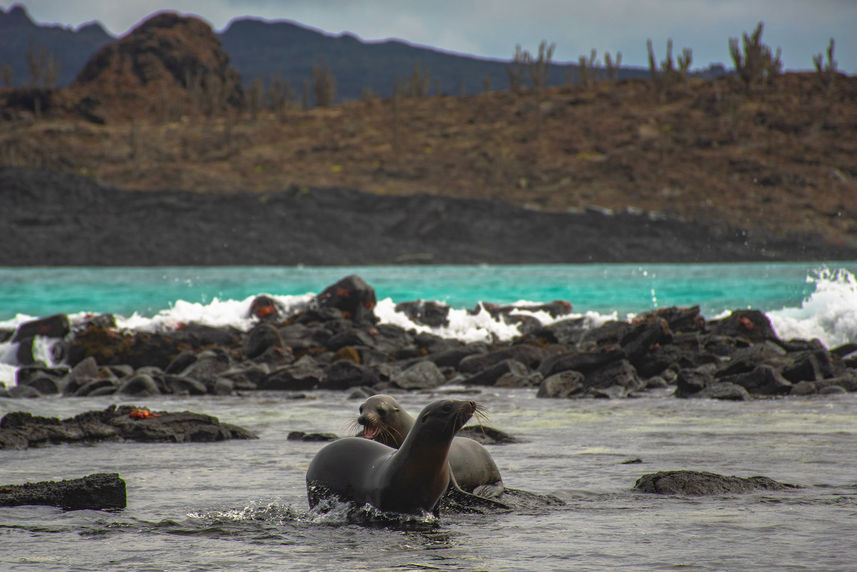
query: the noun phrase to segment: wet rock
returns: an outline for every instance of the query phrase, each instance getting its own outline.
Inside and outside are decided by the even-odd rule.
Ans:
[[[78,390],[98,377],[100,372],[96,360],[92,357],[87,357],[75,365],[68,373],[63,385],[63,395],[74,395]]]
[[[20,386],[30,386],[34,388],[44,395],[51,395],[61,392],[63,387],[65,386],[68,369],[64,367],[51,368],[40,365],[31,365],[19,368],[16,373],[16,383]]]
[[[451,367],[458,368],[460,364],[466,357],[478,354],[483,354],[487,352],[487,346],[483,343],[474,343],[452,348],[427,355],[425,359],[432,361],[439,367]]]
[[[78,479],[55,481],[46,481],[16,485],[0,485],[0,506],[40,505],[55,506],[67,510],[97,510],[126,508],[126,483],[120,478],[118,473],[98,473]]]
[[[586,374],[602,367],[609,363],[623,359],[626,355],[620,350],[615,349],[606,351],[593,351],[581,352],[575,351],[549,356],[540,364],[538,371],[547,378],[555,373],[567,370],[574,370]]]
[[[824,395],[830,395],[843,394],[847,393],[846,389],[838,385],[834,384],[830,384],[819,388],[819,394]]]
[[[129,406],[111,406],[102,411],[89,411],[64,420],[35,416],[26,412],[14,412],[6,414],[0,421],[0,448],[22,448],[62,443],[90,443],[108,440],[113,441],[125,440],[147,442],[205,442],[232,439],[250,439],[256,437],[252,433],[238,426],[220,423],[215,417],[189,412],[170,413],[166,412],[152,412],[146,409]]]
[[[340,332],[333,335],[325,341],[324,346],[330,350],[335,351],[347,346],[363,346],[370,347],[374,346],[374,338],[367,332],[360,329],[348,329],[350,330]]]
[[[197,356],[195,352],[188,350],[184,350],[174,357],[164,369],[165,373],[177,374],[185,370],[197,361]]]
[[[533,387],[537,387],[541,384],[543,377],[539,372],[528,372],[523,374],[511,371],[504,374],[498,378],[494,385],[497,387],[514,388]]]
[[[724,476],[707,472],[681,470],[646,474],[636,481],[633,489],[647,493],[698,496],[710,495],[741,494],[763,490],[768,491],[777,491],[797,488],[795,486],[775,481],[767,477],[760,476],[746,477]]]
[[[339,360],[330,365],[326,370],[323,378],[319,384],[319,389],[342,390],[359,386],[371,386],[378,382],[378,375],[371,369],[348,360]]]
[[[377,321],[373,311],[377,302],[374,289],[358,275],[349,275],[324,289],[316,298],[316,302],[320,308],[334,308],[340,311],[344,317],[355,322],[369,321],[373,323]]]
[[[164,377],[164,384],[168,393],[180,395],[204,395],[208,393],[207,387],[201,382],[189,377],[178,375],[166,374]]]
[[[228,379],[232,381],[236,390],[249,390],[258,389],[272,370],[283,365],[287,365],[292,362],[289,361],[272,367],[265,363],[247,363],[228,369],[219,376]]]
[[[815,384],[819,389],[829,385],[837,385],[849,392],[857,392],[857,370],[849,369],[844,371],[841,375],[834,377],[817,381]]]
[[[775,369],[768,365],[762,365],[749,372],[731,376],[725,376],[718,379],[723,382],[729,382],[742,386],[752,394],[767,395],[777,395],[788,394],[791,390],[792,384],[787,380]]]
[[[780,362],[784,354],[783,350],[777,345],[763,342],[746,347],[736,349],[731,353],[729,361],[720,367],[714,377],[723,378],[739,374],[747,373],[764,364],[770,364]]]
[[[698,396],[703,390],[714,382],[714,377],[708,370],[702,368],[698,369],[682,369],[678,371],[676,379],[676,387],[675,396],[680,398]]]
[[[680,308],[674,306],[655,310],[652,314],[665,320],[670,330],[677,333],[704,331],[706,324],[705,318],[700,315],[700,308],[697,304],[696,306]]]
[[[614,320],[605,323],[598,327],[587,330],[579,340],[578,345],[583,348],[617,345],[631,330],[632,326],[628,322]]]
[[[814,382],[804,381],[799,382],[794,384],[793,385],[790,391],[790,395],[799,396],[805,396],[814,394],[818,393],[818,388]]]
[[[212,394],[221,396],[232,395],[235,389],[235,385],[232,380],[224,377],[218,377],[214,382],[214,383],[210,390]]]
[[[61,384],[59,379],[43,373],[29,378],[24,384],[37,390],[42,395],[53,395],[61,393]]]
[[[310,433],[299,431],[290,431],[287,436],[287,440],[292,441],[319,442],[327,442],[335,440],[339,438],[335,433],[320,433],[316,432]]]
[[[221,349],[217,348],[215,349],[205,350],[198,355],[196,361],[180,372],[180,375],[194,379],[202,383],[211,391],[219,375],[231,368],[231,361],[228,355]]]
[[[416,300],[399,303],[395,307],[395,311],[403,313],[410,319],[416,323],[436,328],[449,326],[448,316],[450,309],[448,305],[433,301]]]
[[[324,371],[312,358],[302,358],[293,364],[276,369],[269,374],[265,378],[259,385],[259,389],[276,390],[301,391],[317,388],[324,377]]]
[[[671,334],[668,324],[663,318],[657,317],[648,317],[636,325],[625,335],[621,338],[620,345],[628,360],[635,364],[647,355],[654,347],[671,340]]]
[[[606,389],[612,387],[620,387],[628,391],[634,391],[644,388],[644,383],[639,377],[633,365],[628,360],[623,359],[610,362],[601,367],[586,373],[584,383],[587,389]]]
[[[734,383],[724,382],[715,382],[708,386],[698,393],[692,396],[697,397],[722,400],[735,401],[746,401],[752,399],[750,393],[743,387]]]
[[[18,342],[24,340],[30,340],[36,336],[56,338],[63,338],[70,333],[70,326],[68,318],[65,314],[58,314],[22,323],[17,328],[11,342]]]
[[[511,359],[519,362],[531,369],[536,369],[545,357],[545,350],[528,344],[516,344],[509,347],[480,354],[471,355],[461,360],[457,367],[458,371],[471,374],[488,369],[493,366],[502,361]]]
[[[117,392],[121,394],[135,396],[152,396],[161,394],[159,387],[151,375],[142,374],[136,375],[125,381],[119,387]]]
[[[117,383],[112,379],[95,379],[85,384],[81,387],[77,389],[73,395],[76,397],[81,397],[110,394],[115,393],[118,388]],[[109,389],[109,393],[105,390]]]
[[[262,354],[270,348],[282,348],[285,346],[284,341],[278,329],[270,323],[262,322],[251,329],[247,337],[244,347],[244,351],[247,358],[252,359]]]
[[[857,343],[847,343],[830,350],[830,355],[836,359],[843,359],[857,353]]]
[[[539,386],[537,393],[537,397],[542,398],[568,398],[582,393],[584,389],[584,375],[578,371],[570,370],[566,370],[550,376],[544,379]]]
[[[404,389],[432,389],[440,386],[446,383],[446,378],[437,366],[432,361],[420,361],[411,366],[393,377],[392,381],[395,386]]]
[[[578,344],[587,330],[584,326],[584,318],[573,318],[554,322],[554,323],[537,329],[530,332],[528,337],[546,344],[561,344],[574,345]]]
[[[17,386],[13,386],[7,389],[10,398],[38,398],[43,396],[37,389],[28,385],[19,385]]]
[[[263,295],[255,297],[251,304],[248,313],[248,317],[254,317],[262,321],[275,321],[281,318],[284,312],[284,308],[279,303],[269,296]]]
[[[471,376],[466,377],[463,381],[464,384],[469,385],[494,386],[498,379],[504,375],[511,374],[521,377],[528,375],[529,371],[526,365],[514,359],[505,359]]]
[[[777,338],[768,318],[763,312],[756,310],[735,310],[726,318],[708,323],[712,332],[719,335],[744,338],[752,342],[763,342],[767,340],[776,340]]]

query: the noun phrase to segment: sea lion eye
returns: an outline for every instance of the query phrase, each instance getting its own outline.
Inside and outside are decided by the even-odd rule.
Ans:
[[[379,416],[383,418],[384,417],[386,416],[386,410],[382,408],[383,409],[379,409],[378,412]]]
[[[365,408],[361,405],[359,408],[359,412],[362,414],[364,409]]]

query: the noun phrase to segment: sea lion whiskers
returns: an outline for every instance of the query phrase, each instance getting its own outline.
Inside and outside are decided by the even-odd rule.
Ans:
[[[483,422],[487,423],[489,419],[487,412],[487,407],[480,403],[475,402],[475,409],[472,415],[472,417],[477,423],[484,436],[485,430]]]

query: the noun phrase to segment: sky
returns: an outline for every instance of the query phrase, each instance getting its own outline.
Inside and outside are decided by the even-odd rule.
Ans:
[[[840,71],[857,74],[857,0],[327,0],[178,0],[168,3],[145,0],[36,0],[13,2],[0,0],[0,7],[7,9],[14,4],[22,4],[37,23],[76,27],[96,19],[113,35],[123,35],[155,11],[170,10],[201,17],[220,32],[234,19],[248,16],[268,20],[288,20],[331,34],[350,33],[367,42],[394,38],[416,44],[479,57],[510,60],[517,44],[535,54],[541,41],[555,44],[553,62],[572,62],[596,49],[601,62],[605,51],[622,53],[622,65],[648,67],[646,40],[651,38],[658,61],[664,58],[667,40],[672,38],[674,58],[685,48],[692,49],[692,68],[703,68],[718,62],[732,68],[727,39],[751,32],[759,21],[764,22],[763,42],[775,49],[780,46],[785,70],[813,69],[813,55],[826,51],[830,38],[835,38],[835,57]]]

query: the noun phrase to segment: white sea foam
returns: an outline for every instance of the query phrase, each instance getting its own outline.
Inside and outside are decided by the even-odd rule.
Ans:
[[[781,339],[818,339],[830,349],[845,343],[857,341],[857,279],[853,273],[843,269],[835,270],[823,269],[807,277],[807,281],[814,284],[816,290],[798,307],[789,307],[767,313],[776,332]]]
[[[817,338],[829,348],[857,340],[857,277],[849,271],[823,269],[808,276],[807,281],[814,285],[814,291],[798,306],[766,311],[779,338],[787,340],[795,338],[808,339]],[[255,323],[249,311],[255,295],[241,300],[212,300],[208,305],[178,300],[170,307],[148,317],[135,313],[127,317],[116,315],[117,327],[122,330],[141,331],[169,330],[191,322],[217,327],[231,326],[246,331]],[[403,313],[395,310],[396,302],[389,298],[381,299],[375,309],[380,322],[468,342],[478,341],[509,340],[520,334],[517,326],[495,318],[482,305],[475,314],[463,308],[450,308],[447,327],[434,328],[414,322]],[[521,300],[511,305],[519,308],[513,313],[534,317],[544,324],[570,318],[582,318],[584,327],[596,327],[610,320],[634,318],[631,313],[619,319],[618,312],[600,313],[591,311],[552,318],[545,312],[533,312],[519,307],[539,305],[538,301]],[[9,386],[15,383],[17,343],[0,343],[0,381]],[[294,296],[269,295],[289,314],[305,308],[315,298],[313,293]],[[53,364],[51,346],[56,341],[36,337],[34,356],[45,363]],[[37,317],[19,314],[13,318],[0,323],[0,328],[8,330]],[[73,327],[90,315],[82,312],[68,315]],[[707,316],[710,320],[728,315],[729,310],[720,316]]]

